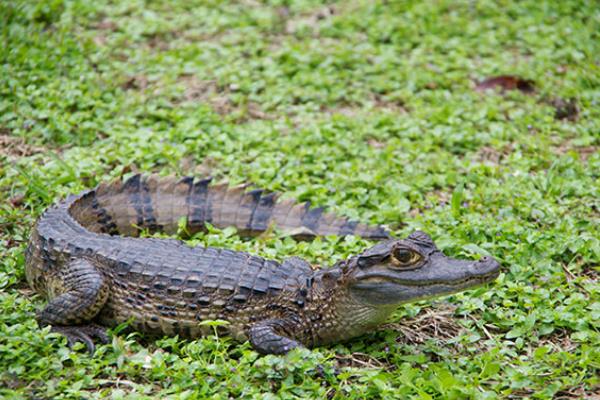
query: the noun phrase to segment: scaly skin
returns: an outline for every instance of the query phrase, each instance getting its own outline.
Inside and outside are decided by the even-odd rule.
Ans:
[[[489,281],[497,275],[498,265],[495,261],[471,262],[449,259],[441,254],[428,236],[419,232],[404,240],[394,240],[382,227],[371,227],[292,201],[277,201],[277,195],[211,184],[209,180],[158,178],[154,176],[143,178],[138,175],[125,182],[114,182],[69,198],[46,211],[34,228],[26,256],[26,275],[31,287],[48,298],[49,303],[38,315],[39,325],[51,325],[55,331],[65,334],[71,342],[82,341],[93,351],[93,338],[107,340],[99,325],[111,327],[129,320],[134,329],[154,335],[176,335],[192,339],[210,331],[199,322],[218,319],[230,322],[219,329],[239,340],[249,340],[258,352],[281,354],[301,345],[311,347],[348,339],[369,331],[384,321],[399,303],[422,297],[450,293]],[[179,241],[136,237],[142,229],[174,233],[182,216],[186,218],[188,232],[197,232],[208,222],[218,227],[234,226],[245,235],[258,235],[272,224],[296,236],[305,237],[327,234],[356,234],[384,242],[329,269],[313,271],[306,261],[293,257],[280,263],[240,252],[214,248],[190,247]],[[399,249],[407,249],[420,259],[401,266],[395,256],[406,257]]]

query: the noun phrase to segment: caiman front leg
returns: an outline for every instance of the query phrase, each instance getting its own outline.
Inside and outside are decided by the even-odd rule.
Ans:
[[[51,299],[45,308],[36,315],[39,326],[51,325],[53,332],[60,333],[67,337],[69,347],[80,341],[85,344],[89,352],[93,353],[95,349],[93,338],[99,339],[102,343],[107,343],[109,339],[104,328],[92,323],[93,319],[104,305],[108,297],[109,289],[105,278],[94,266],[91,262],[83,259],[73,259],[67,266],[63,267],[65,272],[59,281],[60,285],[57,291],[60,295]]]
[[[249,340],[255,350],[262,354],[284,354],[295,348],[304,347],[301,343],[291,338],[286,327],[290,322],[282,319],[272,319],[260,322],[249,328],[248,332]]]

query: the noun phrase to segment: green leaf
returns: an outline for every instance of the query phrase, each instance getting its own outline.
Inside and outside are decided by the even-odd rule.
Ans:
[[[481,380],[482,379],[486,379],[497,375],[501,368],[501,364],[494,362],[490,362],[486,364],[485,365],[480,375]]]
[[[486,256],[493,256],[488,251],[482,248],[475,244],[471,243],[470,243],[463,246],[463,249],[467,250],[470,252],[481,255]]]
[[[459,216],[461,212],[462,203],[464,190],[464,185],[461,183],[454,188],[451,199],[451,209],[453,214],[455,218]]]
[[[516,327],[506,333],[505,337],[508,339],[511,339],[523,336],[524,334],[524,329],[521,327]]]
[[[230,324],[230,322],[225,320],[215,319],[217,320],[205,320],[198,323],[199,326],[206,326],[215,327],[222,326],[226,326]]]

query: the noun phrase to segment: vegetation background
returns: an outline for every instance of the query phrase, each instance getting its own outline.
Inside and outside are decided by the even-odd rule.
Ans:
[[[578,399],[598,395],[600,355],[598,270],[600,255],[600,8],[597,1],[322,1],[56,0],[0,1],[0,398],[255,398]],[[65,339],[37,327],[33,313],[45,303],[26,286],[22,264],[28,233],[42,210],[65,195],[135,171],[212,176],[285,192],[367,222],[387,224],[400,236],[416,228],[426,229],[449,255],[476,258],[489,252],[502,261],[502,274],[494,285],[450,297],[401,307],[385,328],[347,344],[260,358],[249,346],[213,336],[190,342],[174,338],[150,341],[138,335],[117,334],[91,358],[83,350],[69,351]],[[324,238],[306,244],[273,235],[243,242],[233,230],[213,231],[196,237],[191,243],[225,246],[279,259],[294,254],[328,266],[368,245],[359,238]]]

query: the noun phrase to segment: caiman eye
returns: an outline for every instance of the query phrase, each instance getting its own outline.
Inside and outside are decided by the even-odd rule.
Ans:
[[[416,252],[409,249],[404,248],[400,248],[393,251],[393,260],[397,266],[402,267],[412,266],[413,265],[420,260],[421,256]]]

